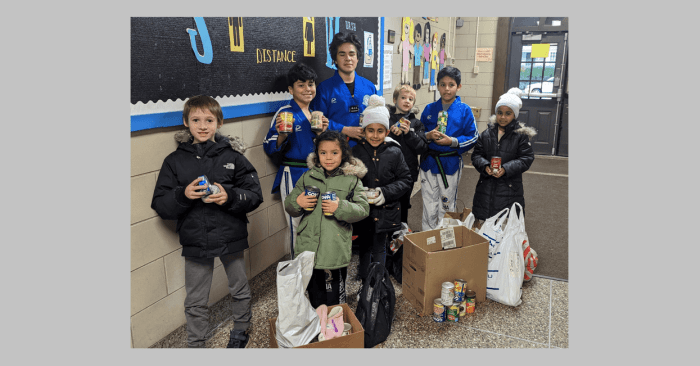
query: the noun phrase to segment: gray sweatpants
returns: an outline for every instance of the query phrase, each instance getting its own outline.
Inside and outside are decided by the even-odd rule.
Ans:
[[[209,311],[208,304],[214,268],[214,258],[203,258],[185,257],[185,280],[186,298],[184,303],[188,334],[187,338],[188,346],[202,346],[206,340],[206,336],[209,330]],[[251,292],[249,287],[245,269],[244,251],[220,257],[222,263],[228,279],[229,291],[233,299],[232,314],[235,329],[246,331],[250,325],[252,315],[250,302],[251,298]]]

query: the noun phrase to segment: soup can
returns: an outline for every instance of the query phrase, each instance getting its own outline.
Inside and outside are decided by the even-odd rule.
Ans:
[[[295,120],[293,114],[294,113],[283,111],[285,112],[280,112],[279,115],[281,118],[283,122],[280,126],[280,133],[288,134],[289,133],[293,132],[293,125]]]
[[[441,300],[443,305],[448,306],[452,305],[454,301],[454,283],[450,282],[444,282],[442,285]]]
[[[475,312],[475,300],[476,294],[473,290],[470,290],[466,291],[466,313],[470,314]]]
[[[198,183],[198,186],[206,186],[206,188],[203,188],[205,195],[203,198],[207,197],[209,195],[213,194],[212,186],[209,180],[206,175],[201,175],[203,176],[198,177],[203,179]],[[214,186],[217,190],[218,190],[218,187]]]
[[[446,314],[445,307],[442,303],[440,298],[434,300],[434,307],[433,320],[436,322],[444,322],[446,318]]]
[[[320,189],[318,187],[314,186],[305,186],[305,193],[307,196],[311,196],[318,197],[320,193]],[[306,211],[313,211],[315,207],[315,206],[309,208],[305,208]]]
[[[315,111],[311,112],[311,118],[310,122],[311,126],[311,129],[315,131],[321,131],[323,128],[323,123],[322,119],[323,115],[323,112],[319,111]]]
[[[501,168],[501,157],[497,156],[493,156],[491,159],[491,169],[497,171]]]
[[[446,130],[448,114],[446,111],[442,111],[438,113],[438,121],[437,123],[438,131],[444,134],[446,134]]]
[[[459,314],[460,318],[462,318],[466,316],[467,312],[466,308],[467,306],[467,301],[465,296],[465,299],[460,303],[459,308],[460,306]]]
[[[337,196],[335,191],[329,191],[327,192],[326,192],[321,195],[321,198],[323,201],[328,200],[332,200],[330,201],[336,200]],[[335,213],[327,212],[322,213],[326,216],[333,216],[334,214]]]
[[[446,321],[451,322],[455,322],[455,323],[459,321],[459,304],[455,303],[454,304],[447,307],[447,314]]]
[[[464,302],[464,297],[466,289],[466,285],[468,283],[462,279],[457,279],[455,280],[454,281],[454,302],[460,304],[463,300]]]
[[[370,188],[366,191],[361,192],[366,196],[367,199],[369,204],[374,204],[379,192],[374,188]]]

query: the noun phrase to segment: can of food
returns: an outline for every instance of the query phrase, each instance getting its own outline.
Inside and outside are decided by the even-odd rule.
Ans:
[[[462,279],[458,279],[454,280],[454,302],[458,304],[464,301],[464,297],[466,289],[466,284],[468,283]]]
[[[440,298],[434,300],[434,307],[433,320],[436,322],[444,322],[446,318],[446,314],[445,307],[442,303]]]
[[[293,125],[295,120],[293,114],[294,113],[284,111],[279,113],[279,115],[281,118],[283,122],[280,126],[280,133],[288,134],[289,133],[293,132]]]
[[[323,112],[319,111],[313,111],[311,114],[311,118],[310,122],[311,126],[311,129],[315,131],[321,131],[323,128],[323,123],[322,119],[323,115]]]
[[[375,188],[370,188],[366,191],[363,191],[364,196],[365,195],[367,199],[369,204],[374,204],[377,197],[378,197],[379,193]]]
[[[501,168],[501,157],[497,156],[493,156],[491,159],[491,163],[490,165],[492,170],[497,171]]]
[[[327,192],[326,192],[321,195],[321,198],[324,202],[325,200],[329,200],[333,201],[336,200],[337,196],[335,191],[329,191]],[[323,214],[326,216],[333,216],[334,214],[330,212],[324,212]]]
[[[318,197],[320,193],[320,189],[318,187],[314,186],[305,186],[305,192],[306,196],[311,196]],[[306,211],[313,211],[315,207],[315,206],[309,208],[305,208]]]
[[[198,177],[203,179],[198,183],[198,186],[203,186],[203,191],[205,194],[205,196],[203,196],[203,198],[207,196],[213,194],[212,187],[211,189],[211,184],[206,175],[203,175]]]
[[[455,323],[459,321],[459,304],[454,304],[447,307],[447,315],[446,320],[449,322],[455,322]]]
[[[467,301],[465,296],[465,299],[460,303],[459,308],[460,308],[459,313],[460,318],[466,316],[467,312],[466,308],[467,306]]]
[[[450,282],[444,282],[442,285],[441,300],[443,305],[449,306],[453,304],[454,298],[454,283]]]
[[[437,123],[438,131],[444,134],[446,134],[446,130],[447,122],[448,115],[446,111],[442,111],[438,113],[438,121]]]
[[[475,300],[476,294],[475,292],[471,290],[467,290],[465,294],[466,298],[466,313],[470,314],[475,312]]]
[[[220,193],[220,189],[215,185],[210,185],[208,188],[208,189],[211,193],[205,195],[201,198],[204,202],[211,194],[215,194]]]

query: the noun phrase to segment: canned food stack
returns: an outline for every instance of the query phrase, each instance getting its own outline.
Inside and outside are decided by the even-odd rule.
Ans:
[[[433,320],[436,322],[458,322],[460,318],[475,312],[475,304],[476,292],[467,289],[467,282],[462,279],[457,279],[452,282],[444,282],[442,285],[441,297],[434,300],[434,309]]]

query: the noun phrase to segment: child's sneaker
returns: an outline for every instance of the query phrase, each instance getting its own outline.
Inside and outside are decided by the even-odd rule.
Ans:
[[[247,335],[245,331],[233,329],[230,332],[230,339],[227,348],[247,348],[248,343],[249,339],[248,333]]]

